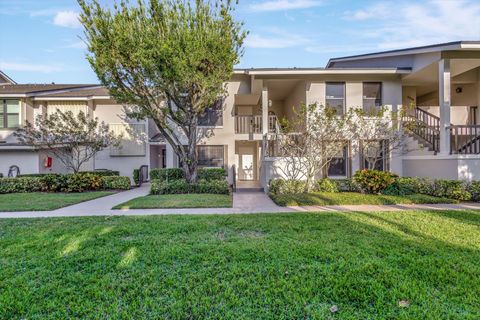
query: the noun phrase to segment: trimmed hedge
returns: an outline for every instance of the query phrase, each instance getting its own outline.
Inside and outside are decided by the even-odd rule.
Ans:
[[[336,182],[334,180],[327,178],[324,178],[317,180],[315,184],[315,191],[320,192],[324,192],[335,193],[339,192],[338,186]]]
[[[76,174],[91,174],[99,176],[118,176],[120,175],[119,171],[109,170],[100,170],[96,171],[81,171]],[[68,175],[68,174],[48,173],[37,173],[33,174],[21,174],[16,177],[43,177],[49,175]]]
[[[102,176],[101,179],[103,184],[103,188],[107,190],[129,190],[131,187],[131,182],[129,177],[123,176]]]
[[[276,195],[279,194],[296,194],[303,193],[305,189],[305,186],[306,182],[301,180],[295,180],[273,179],[269,181],[269,192]]]
[[[356,172],[353,178],[355,182],[359,184],[362,190],[367,193],[380,193],[388,187],[393,184],[398,176],[393,173],[375,170],[364,169]]]
[[[151,181],[151,188],[150,193],[159,195],[160,194],[179,194],[198,193],[221,194],[230,194],[230,189],[227,180],[213,180],[209,181],[205,180],[200,180],[194,184],[189,184],[183,179],[167,181],[156,179]]]
[[[198,170],[198,179],[201,180],[205,180],[209,181],[216,180],[224,180],[227,176],[227,171],[223,168],[201,168],[199,169]]]
[[[128,177],[116,176],[101,176],[89,173],[79,173],[75,174],[46,174],[39,176],[33,176],[10,178],[4,178],[0,179],[0,193],[35,192],[41,191],[46,192],[76,192],[91,191],[105,189],[120,189],[125,190],[130,188],[130,180]]]
[[[152,181],[155,180],[160,180],[164,181],[177,180],[184,179],[184,173],[182,169],[180,168],[156,168],[150,170],[150,178]]]

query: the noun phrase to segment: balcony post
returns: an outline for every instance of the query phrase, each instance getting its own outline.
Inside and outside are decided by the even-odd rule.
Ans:
[[[265,136],[268,132],[268,90],[266,86],[264,86],[262,90],[262,135],[264,135]]]
[[[439,139],[440,154],[445,155],[450,153],[450,147],[451,141],[449,129],[450,123],[451,90],[450,59],[441,59],[439,62],[439,97],[440,119],[439,128],[440,132]]]

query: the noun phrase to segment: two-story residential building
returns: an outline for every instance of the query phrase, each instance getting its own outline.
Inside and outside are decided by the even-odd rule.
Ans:
[[[480,103],[480,42],[459,41],[450,43],[331,59],[325,68],[274,68],[236,69],[227,85],[228,91],[221,109],[210,111],[200,124],[211,127],[213,135],[199,144],[198,149],[201,166],[218,166],[226,168],[231,182],[236,178],[239,186],[265,187],[270,179],[282,176],[283,159],[268,147],[269,133],[279,132],[279,119],[295,117],[294,107],[304,104],[335,105],[339,114],[352,107],[373,108],[385,106],[395,112],[403,106],[415,106],[411,117],[423,127],[409,138],[409,144],[413,146],[409,152],[388,155],[376,168],[392,171],[400,175],[456,179],[480,179],[480,128],[478,107]],[[122,106],[113,101],[106,90],[98,85],[71,85],[50,84],[32,85],[16,84],[4,74],[0,74],[0,172],[6,175],[11,165],[17,165],[22,173],[32,173],[64,170],[54,158],[52,166],[46,166],[44,152],[34,152],[27,146],[19,145],[12,136],[13,130],[38,115],[61,110],[81,110],[109,124],[113,131],[125,133],[123,148],[110,148],[99,153],[85,169],[108,169],[119,170],[121,174],[131,176],[134,169],[147,164],[150,168],[178,166],[178,159],[159,133],[152,121],[137,122],[125,119]],[[347,177],[366,166],[362,151],[346,148],[340,151],[326,174],[333,177]],[[128,132],[144,133],[144,139],[130,138]]]

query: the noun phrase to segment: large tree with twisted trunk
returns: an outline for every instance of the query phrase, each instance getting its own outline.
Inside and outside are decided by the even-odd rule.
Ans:
[[[243,41],[246,35],[242,24],[233,18],[234,4],[229,0],[196,1],[180,0],[140,0],[134,4],[126,0],[116,3],[112,8],[102,7],[97,0],[78,0],[82,10],[80,18],[85,30],[85,39],[89,52],[87,58],[102,84],[108,88],[112,97],[118,102],[128,106],[128,116],[138,119],[151,118],[179,158],[185,172],[186,178],[191,183],[197,181],[197,143],[209,133],[209,129],[198,127],[198,121],[205,113],[208,108],[216,104],[226,93],[225,84],[233,74],[233,68],[243,53]]]

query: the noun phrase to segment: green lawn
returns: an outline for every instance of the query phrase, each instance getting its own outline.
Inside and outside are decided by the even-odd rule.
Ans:
[[[402,196],[394,196],[367,194],[364,194],[352,192],[330,193],[312,192],[312,193],[280,195],[269,195],[275,203],[281,206],[297,206],[328,205],[359,205],[363,204],[372,205],[401,204],[425,204],[448,203],[457,203],[458,201],[450,199],[434,197],[429,195],[417,194]]]
[[[0,194],[0,212],[13,211],[48,211],[89,200],[113,194],[115,192],[103,191],[98,191],[94,192],[72,193],[44,193],[40,192],[28,193],[22,193]]]
[[[348,212],[191,216],[98,217],[0,220],[0,319],[64,319],[68,318],[179,319],[193,318],[198,319],[314,319],[480,319],[480,213],[476,211],[407,211],[366,213]],[[329,309],[335,305],[339,310],[333,315]]]
[[[213,208],[232,207],[232,195],[216,194],[173,194],[171,195],[150,195],[133,199],[127,202],[117,205],[112,209],[143,209],[166,208]]]

